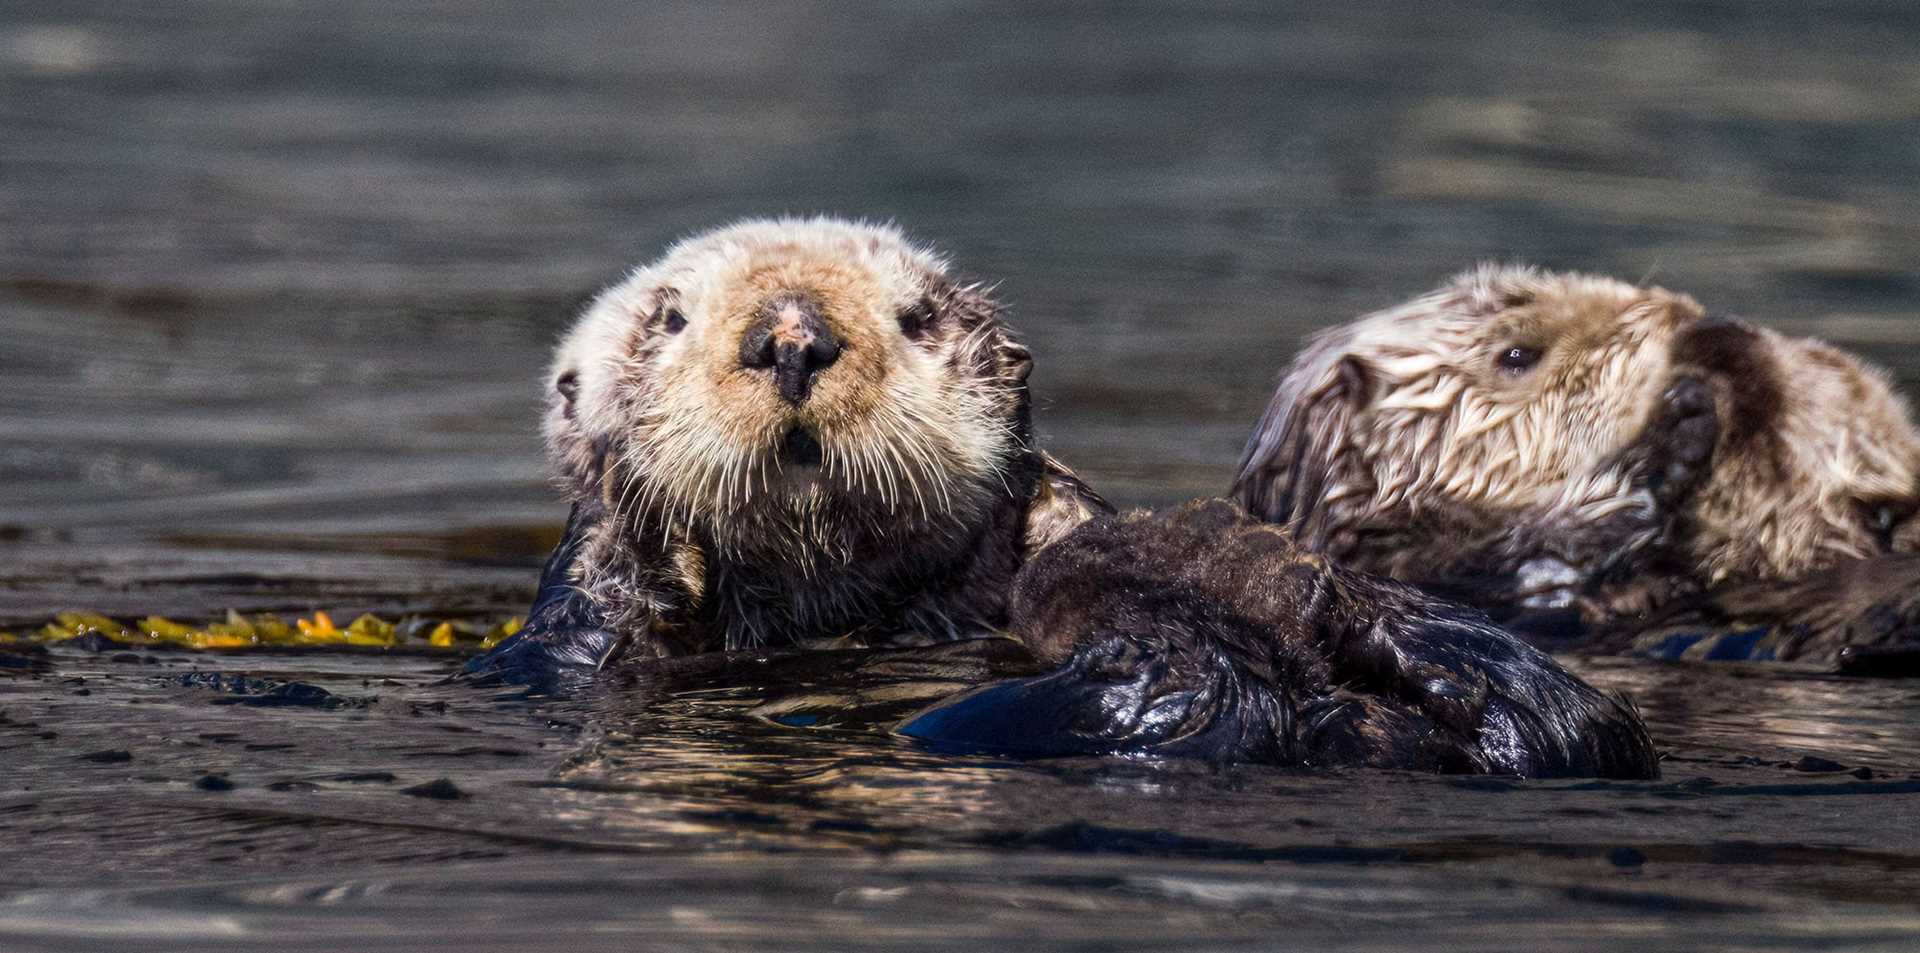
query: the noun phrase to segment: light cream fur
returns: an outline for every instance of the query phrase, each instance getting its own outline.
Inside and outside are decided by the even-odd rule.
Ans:
[[[562,343],[548,381],[578,375],[572,412],[558,395],[550,400],[544,423],[551,464],[571,493],[604,495],[620,521],[607,532],[655,533],[672,548],[700,538],[720,553],[766,562],[790,559],[811,574],[847,564],[860,541],[950,530],[977,518],[996,491],[1005,496],[1001,469],[1013,456],[1012,408],[1023,403],[1026,351],[985,314],[964,334],[910,341],[899,316],[932,294],[954,312],[985,301],[977,289],[952,286],[944,258],[911,244],[892,226],[813,218],[745,221],[680,242],[597,297]],[[781,400],[766,371],[741,364],[741,336],[770,295],[798,290],[811,295],[841,347],[837,361],[817,374],[808,398],[797,405]],[[782,467],[780,443],[797,425],[813,435],[822,449],[821,467]],[[677,334],[662,326],[675,313],[686,323]],[[587,558],[587,568],[613,561]]]
[[[1291,515],[1305,536],[1336,551],[1356,535],[1438,509],[1510,516],[1574,525],[1654,505],[1613,462],[1641,433],[1676,370],[1671,361],[1675,339],[1704,312],[1686,295],[1595,276],[1483,264],[1414,300],[1321,333],[1310,342],[1282,381],[1243,462],[1240,487],[1280,497],[1279,486],[1296,489]],[[1763,454],[1757,441],[1731,453],[1725,438],[1694,510],[1693,553],[1706,580],[1736,576],[1785,577],[1879,548],[1867,524],[1883,501],[1912,500],[1920,463],[1920,445],[1904,405],[1880,373],[1819,342],[1789,339],[1763,329],[1758,338],[1780,385],[1783,412],[1768,427],[1784,453]],[[1497,356],[1514,346],[1541,349],[1541,362],[1521,374],[1503,370]],[[1736,389],[1722,384],[1722,420],[1761,410],[1732,403]],[[1904,549],[1920,541],[1901,534]]]
[[[1881,553],[1920,551],[1920,522],[1912,519],[1920,474],[1920,443],[1907,406],[1882,371],[1820,341],[1789,338],[1761,328],[1783,385],[1782,415],[1774,429],[1773,454],[1724,454],[1716,459],[1714,473],[1695,503],[1696,533],[1691,545],[1709,582],[1727,579],[1788,579],[1853,558]]]

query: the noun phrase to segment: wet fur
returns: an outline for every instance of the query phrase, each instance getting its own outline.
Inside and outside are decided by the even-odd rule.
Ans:
[[[1478,614],[1406,586],[1344,570],[1300,549],[1286,532],[1224,501],[1204,501],[1157,516],[1142,512],[1090,521],[1028,563],[1015,582],[1013,630],[1054,671],[1038,677],[990,686],[916,717],[902,730],[911,735],[949,745],[1055,753],[1133,752],[1298,765],[1349,765],[1475,773],[1649,777],[1657,773],[1655,752],[1635,711],[1623,700],[1601,694]]]
[[[950,639],[998,627],[1004,620],[1007,586],[1028,552],[1107,504],[1033,444],[1026,381],[1032,363],[985,289],[951,279],[946,262],[889,227],[814,219],[745,222],[686,240],[598,297],[561,345],[551,371],[544,426],[552,469],[574,505],[567,537],[549,564],[528,630],[480,663],[501,670],[605,665],[620,655],[658,656],[824,640]],[[798,404],[782,399],[768,370],[745,366],[740,345],[771,299],[797,294],[814,303],[842,349]],[[817,469],[783,459],[783,441],[806,432],[820,449]]]
[[[1920,437],[1884,375],[1839,350],[1707,313],[1691,297],[1605,278],[1483,265],[1422,297],[1317,335],[1286,374],[1243,456],[1233,493],[1258,513],[1292,527],[1309,547],[1353,564],[1468,599],[1499,614],[1564,609],[1599,627],[1629,625],[1731,586],[1793,580],[1856,560],[1920,549],[1920,527],[1913,520],[1920,480]],[[1514,345],[1541,349],[1541,362],[1521,375],[1501,370],[1497,356]]]

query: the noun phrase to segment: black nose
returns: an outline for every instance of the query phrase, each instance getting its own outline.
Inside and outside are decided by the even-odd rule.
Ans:
[[[810,296],[801,294],[782,294],[768,300],[742,339],[740,357],[743,366],[758,369],[772,367],[777,388],[782,398],[796,405],[805,400],[816,374],[836,361],[841,351],[840,343],[822,318],[817,304]]]

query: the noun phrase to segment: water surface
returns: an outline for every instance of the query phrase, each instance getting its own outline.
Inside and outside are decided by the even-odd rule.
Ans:
[[[712,4],[124,3],[29,0],[0,9],[0,626],[27,628],[66,608],[190,618],[242,611],[516,612],[563,517],[542,477],[534,418],[545,351],[583,297],[675,237],[743,214],[822,211],[898,220],[998,287],[1037,358],[1038,427],[1052,450],[1122,504],[1158,505],[1220,491],[1276,372],[1311,330],[1416,293],[1475,260],[1518,259],[1661,281],[1722,310],[1858,349],[1919,386],[1920,9],[1900,2],[1621,4],[1533,13],[1498,4]],[[869,730],[788,727],[753,716],[757,689],[664,680],[615,697],[540,704],[441,685],[447,658],[329,654],[210,656],[65,650],[0,674],[0,945],[10,949],[415,948],[428,939],[467,946],[896,948],[908,937],[967,950],[1045,940],[1058,945],[1579,948],[1610,939],[1667,947],[1908,946],[1920,919],[1920,684],[1846,681],[1795,668],[1570,659],[1594,681],[1635,695],[1671,757],[1654,784],[1534,783],[1095,760],[1028,763],[933,755]],[[207,668],[317,684],[342,700],[331,708],[254,708],[177,678]],[[402,793],[442,778],[467,797],[450,801]]]

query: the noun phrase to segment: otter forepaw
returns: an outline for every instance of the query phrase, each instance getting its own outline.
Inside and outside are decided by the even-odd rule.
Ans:
[[[1459,590],[1471,602],[1500,616],[1572,613],[1590,623],[1642,612],[1691,584],[1665,564],[1676,545],[1680,514],[1710,475],[1721,426],[1715,392],[1707,380],[1681,375],[1668,386],[1639,436],[1613,459],[1608,466],[1631,483],[1630,495],[1605,499],[1612,512],[1593,516],[1583,512],[1590,502],[1579,498],[1505,531],[1494,550],[1503,558],[1488,560],[1497,570],[1483,573],[1475,584],[1432,587],[1440,591]],[[1469,562],[1453,575],[1475,580],[1475,566]]]
[[[1662,395],[1660,405],[1649,422],[1639,447],[1640,478],[1664,511],[1681,505],[1703,483],[1710,472],[1712,459],[1721,430],[1714,390],[1705,380],[1694,376],[1683,376],[1674,380]]]

